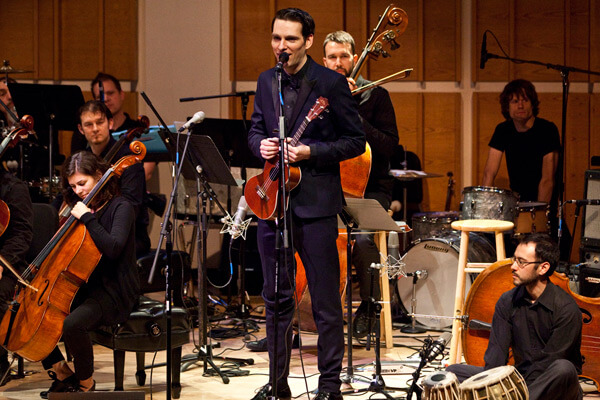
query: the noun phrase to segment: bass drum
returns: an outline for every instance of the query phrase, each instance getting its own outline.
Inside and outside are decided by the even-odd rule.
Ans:
[[[415,289],[416,307],[414,313],[435,316],[443,316],[450,317],[454,315],[454,304],[460,243],[460,234],[456,232],[446,232],[442,237],[430,238],[415,242],[409,249],[403,259],[406,273],[422,270],[427,271],[427,276],[417,281]],[[495,248],[486,237],[478,233],[470,233],[469,242],[468,262],[492,262],[496,260]],[[410,310],[412,295],[412,277],[398,279],[398,289],[401,301],[406,308]],[[417,322],[431,329],[442,329],[452,325],[452,319],[429,317],[415,317]],[[465,294],[469,290],[471,281],[466,279]]]

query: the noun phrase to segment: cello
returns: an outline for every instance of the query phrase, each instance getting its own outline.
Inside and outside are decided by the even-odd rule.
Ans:
[[[71,304],[79,288],[87,281],[100,260],[102,255],[96,247],[84,224],[71,215],[59,230],[30,265],[21,278],[26,283],[18,287],[17,295],[10,305],[0,324],[0,343],[7,349],[31,361],[40,361],[48,356],[61,338],[64,319],[69,314]],[[134,154],[122,158],[104,174],[83,202],[88,205],[112,176],[121,176],[125,169],[143,159],[146,152],[145,146],[139,142],[132,142],[129,147]],[[30,283],[28,280],[33,273],[35,275]]]
[[[476,278],[469,291],[464,308],[465,314],[470,322],[462,332],[463,351],[466,363],[473,365],[484,366],[483,357],[486,350],[489,338],[489,330],[482,328],[471,327],[474,320],[486,323],[491,323],[495,305],[502,293],[513,288],[512,280],[511,263],[510,259],[498,261],[487,268]],[[580,309],[583,317],[581,351],[584,361],[581,375],[594,381],[597,387],[600,381],[600,327],[595,319],[600,316],[600,298],[585,297],[571,291],[568,278],[564,274],[554,272],[550,278],[551,282],[558,286],[573,297]]]

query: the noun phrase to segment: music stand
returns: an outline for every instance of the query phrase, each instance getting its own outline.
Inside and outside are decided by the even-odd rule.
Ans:
[[[182,172],[187,179],[196,179],[198,188],[197,207],[200,218],[197,225],[198,282],[199,288],[199,301],[198,305],[199,331],[200,345],[204,347],[204,352],[201,347],[198,353],[182,357],[182,370],[186,369],[193,364],[200,360],[204,360],[204,373],[208,372],[208,364],[210,364],[215,372],[220,375],[224,383],[228,384],[229,380],[212,361],[212,348],[208,345],[207,335],[208,324],[207,309],[207,298],[208,300],[206,263],[207,257],[207,235],[208,231],[207,212],[207,199],[209,198],[216,203],[223,213],[225,212],[212,188],[210,187],[210,183],[224,184],[230,186],[239,186],[241,182],[233,177],[211,138],[203,135],[191,135],[188,150],[188,162],[183,161]],[[222,359],[242,364],[253,364],[254,359],[225,358],[219,357]],[[184,143],[180,140],[179,149],[183,150]],[[202,199],[202,212],[200,212],[200,199]],[[171,132],[167,133],[173,139]]]
[[[351,273],[352,269],[350,237],[353,229],[358,229],[372,231],[389,231],[404,232],[404,229],[398,225],[376,199],[365,199],[345,198],[346,203],[338,221],[338,226],[340,229],[345,227],[347,231],[347,278],[346,295],[348,314],[348,339],[347,350],[348,356],[347,377],[344,379],[350,384],[354,379],[352,360],[352,338],[353,332],[352,309],[352,296]],[[376,372],[369,388],[365,390],[381,393],[388,396],[385,390],[385,384],[381,376],[381,367],[379,347],[379,335],[377,335],[375,348],[376,364]],[[392,340],[392,338],[386,338],[386,340]],[[348,394],[357,392],[354,390]],[[383,294],[383,287],[381,291]]]
[[[53,165],[55,134],[59,130],[77,131],[77,125],[79,120],[78,113],[79,108],[84,104],[84,98],[81,89],[75,85],[55,85],[39,84],[7,83],[18,115],[31,115],[34,119],[34,127],[41,145],[48,146],[49,172],[48,189],[51,201],[53,197],[52,190],[54,169]]]

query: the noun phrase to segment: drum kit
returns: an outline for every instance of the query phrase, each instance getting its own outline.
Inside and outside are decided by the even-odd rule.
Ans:
[[[425,378],[423,382],[425,400],[529,400],[529,391],[523,378],[519,372],[512,366],[500,366],[477,374],[458,384],[458,379],[452,372],[444,371],[435,372]]]
[[[494,187],[472,186],[464,188],[460,212],[454,211],[440,211],[417,213],[412,216],[412,241],[401,261],[406,276],[418,276],[419,280],[414,278],[412,287],[403,279],[398,280],[397,288],[399,297],[403,306],[410,304],[413,319],[425,328],[437,330],[449,327],[453,320],[454,287],[453,283],[457,281],[457,268],[460,245],[460,234],[451,227],[452,221],[471,219],[488,219],[515,222],[513,234],[516,238],[528,233],[549,231],[549,208],[547,203],[535,202],[519,202],[519,196],[512,191]],[[496,260],[496,253],[492,238],[480,233],[471,233],[468,257],[468,262],[481,263],[488,263]],[[441,175],[412,173],[411,179]],[[406,176],[399,174],[391,174],[398,179],[407,180]],[[467,280],[466,289],[467,293],[471,283]]]

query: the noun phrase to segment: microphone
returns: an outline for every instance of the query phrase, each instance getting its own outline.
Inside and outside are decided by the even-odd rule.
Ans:
[[[574,204],[578,206],[593,205],[600,205],[600,199],[587,199],[583,200],[568,200],[564,202]]]
[[[399,247],[399,239],[397,231],[391,231],[389,232],[387,248],[388,246],[388,265],[392,265],[396,263],[400,260]]]
[[[480,58],[480,69],[484,69],[486,63],[488,58],[487,48],[486,44],[487,32],[488,31],[484,32],[481,49]]]
[[[245,240],[246,236],[246,231],[251,221],[251,218],[244,220],[248,210],[248,205],[246,201],[245,196],[241,196],[239,200],[238,207],[236,212],[232,218],[229,213],[223,218],[220,220],[225,224],[220,232],[221,233],[229,233],[232,240],[241,237]]]
[[[278,62],[276,66],[276,70],[281,71],[283,67],[284,64],[288,61],[290,56],[289,53],[284,52],[279,54]]]
[[[245,227],[243,227],[244,221],[243,221],[247,213],[248,207],[247,203],[244,196],[242,195],[239,200],[237,210],[234,216],[233,224],[231,229],[232,233],[232,238],[236,239],[237,238],[242,235],[243,231]]]
[[[104,88],[102,80],[99,80],[98,84],[99,86],[99,100],[104,103],[105,101],[105,97]]]
[[[178,133],[180,133],[187,129],[188,129],[193,125],[200,123],[204,120],[205,116],[205,114],[203,111],[199,111],[194,114],[191,119],[186,122],[178,131]]]
[[[443,352],[446,346],[452,337],[452,332],[444,332],[439,338],[435,340],[429,352],[425,358],[427,362],[433,361],[437,356]]]

